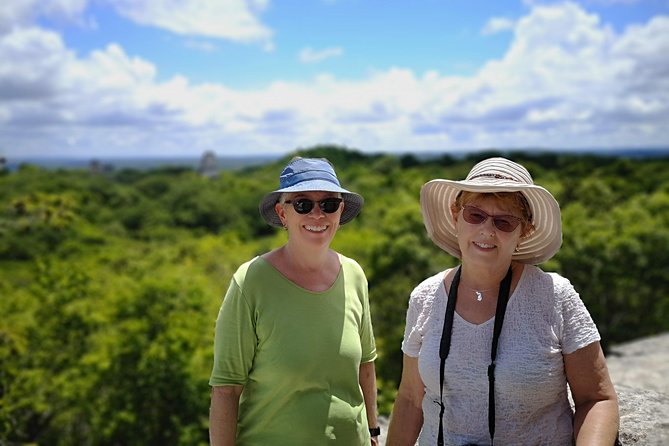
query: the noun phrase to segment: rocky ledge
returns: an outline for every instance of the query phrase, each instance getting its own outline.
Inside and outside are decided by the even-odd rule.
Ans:
[[[624,445],[662,446],[669,445],[669,333],[637,340],[612,348],[607,358],[609,371],[617,391],[620,404],[620,438]]]

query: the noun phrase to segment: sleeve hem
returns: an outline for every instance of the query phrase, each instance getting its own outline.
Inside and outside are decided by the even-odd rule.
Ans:
[[[213,379],[213,378],[209,380],[209,385],[212,387],[220,386],[233,385],[239,385],[243,386],[245,385],[245,381],[240,382],[240,381],[221,379]]]
[[[563,349],[563,354],[567,355],[575,352],[595,342],[597,342],[601,341],[601,337],[600,336],[596,336],[593,338],[591,338],[583,341],[573,346],[573,348],[566,349]]]
[[[366,363],[374,361],[377,359],[378,355],[376,352],[376,351],[371,354],[367,356],[361,358],[361,364],[364,363]]]

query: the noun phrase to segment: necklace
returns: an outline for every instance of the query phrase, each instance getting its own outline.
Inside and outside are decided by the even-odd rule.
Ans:
[[[495,287],[481,290],[478,290],[467,286],[463,284],[464,287],[475,293],[477,302],[481,302],[483,300],[484,296],[484,292],[487,292],[495,289]]]
[[[484,299],[484,293],[487,293],[491,291],[498,290],[499,288],[498,286],[494,286],[486,289],[478,289],[472,288],[466,285],[464,282],[460,281],[459,285],[463,285],[462,286],[475,294],[475,298],[477,302],[482,302]],[[513,265],[510,265],[508,269],[513,270]]]

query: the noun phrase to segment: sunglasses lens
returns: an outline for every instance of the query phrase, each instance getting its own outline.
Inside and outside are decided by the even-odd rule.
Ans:
[[[314,203],[312,200],[306,199],[298,199],[292,201],[293,206],[296,212],[300,214],[307,214],[313,209]]]
[[[466,222],[475,225],[483,223],[489,216],[477,208],[466,206],[463,210],[463,216]]]
[[[340,205],[343,200],[340,198],[333,197],[331,198],[327,198],[317,202],[322,212],[327,213],[334,213],[339,209]],[[314,206],[314,201],[306,198],[302,198],[286,202],[292,204],[296,212],[300,214],[307,214],[311,212]]]
[[[512,216],[491,216],[478,208],[470,206],[463,206],[463,217],[466,222],[473,225],[483,224],[489,217],[492,217],[494,226],[499,230],[503,232],[513,232],[520,223],[522,221]]]
[[[328,198],[320,201],[320,207],[323,212],[328,213],[333,213],[338,210],[341,203],[342,199],[338,198]]]
[[[514,231],[517,226],[519,225],[519,221],[514,219],[502,217],[494,217],[493,222],[496,228],[504,232],[510,232]]]

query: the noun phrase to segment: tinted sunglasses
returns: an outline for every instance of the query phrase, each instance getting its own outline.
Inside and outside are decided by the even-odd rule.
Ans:
[[[294,200],[286,200],[285,204],[292,204],[295,211],[299,214],[307,214],[311,212],[314,206],[315,201],[307,198],[299,198]],[[335,213],[339,208],[343,200],[342,198],[335,197],[331,197],[316,201],[318,204],[321,211],[328,214]]]
[[[503,232],[513,232],[522,221],[522,219],[511,215],[491,215],[476,207],[466,205],[462,207],[463,211],[463,217],[466,222],[473,225],[477,225],[482,224],[490,218],[492,218],[494,226],[499,230]]]

